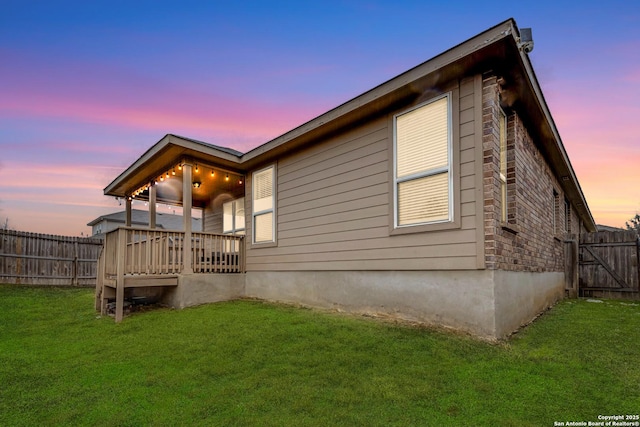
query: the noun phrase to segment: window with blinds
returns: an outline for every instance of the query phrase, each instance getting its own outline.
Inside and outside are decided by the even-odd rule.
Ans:
[[[271,242],[275,241],[274,224],[274,167],[272,166],[257,172],[253,172],[252,187],[253,243],[258,243]]]
[[[223,233],[225,234],[244,235],[245,226],[244,207],[244,198],[240,198],[235,200],[227,202],[223,204]]]
[[[499,108],[499,133],[500,155],[499,161],[500,165],[500,171],[499,175],[500,179],[501,199],[501,222],[507,222],[508,218],[508,209],[507,186],[507,119],[505,113]]]
[[[451,196],[451,171],[450,96],[447,94],[395,117],[395,139],[394,143],[395,159],[396,226],[403,226],[450,221],[452,217]]]

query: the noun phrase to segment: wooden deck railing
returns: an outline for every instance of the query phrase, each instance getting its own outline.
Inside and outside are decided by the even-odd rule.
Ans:
[[[98,275],[96,285],[96,308],[105,314],[107,299],[115,297],[115,322],[121,321],[123,316],[124,287],[144,286],[174,286],[178,284],[178,274],[227,273],[244,273],[244,237],[200,232],[190,233],[130,227],[121,227],[106,234],[102,252],[98,262]]]
[[[184,272],[185,251],[191,251],[191,270],[195,273],[239,273],[244,271],[244,241],[243,236],[237,236],[198,232],[191,233],[191,242],[186,242],[184,232],[130,227],[122,227],[106,234],[103,255],[105,277],[115,277],[118,273],[118,262],[122,262],[124,275],[154,275],[177,274]]]
[[[225,235],[209,233],[198,233],[192,233],[192,251],[193,273],[200,273],[217,272],[224,273],[239,273],[244,271],[244,236]]]

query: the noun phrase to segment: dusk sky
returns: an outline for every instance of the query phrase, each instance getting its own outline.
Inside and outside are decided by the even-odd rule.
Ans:
[[[640,210],[640,1],[521,1],[499,2],[412,1],[230,2],[204,1],[60,1],[0,0],[0,228],[8,220],[9,229],[73,236],[91,233],[87,223],[100,215],[123,209],[114,198],[103,196],[103,188],[165,134],[172,133],[245,151],[264,143],[513,16],[520,28],[532,27],[535,48],[529,56],[596,223],[620,227]]]

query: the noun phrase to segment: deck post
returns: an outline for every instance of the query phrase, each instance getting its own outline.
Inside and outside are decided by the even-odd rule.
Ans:
[[[123,317],[124,293],[125,260],[126,252],[126,229],[120,228],[118,230],[117,266],[116,291],[116,297],[115,322],[121,322]]]
[[[156,228],[156,209],[157,197],[155,181],[152,180],[150,184],[149,191],[149,226],[152,230]]]
[[[126,202],[125,206],[126,208],[125,210],[126,214],[125,221],[125,225],[126,227],[130,227],[132,222],[132,200],[129,196],[125,198]]]
[[[192,260],[192,223],[191,219],[192,197],[192,180],[193,176],[192,165],[191,163],[185,163],[183,166],[183,224],[184,234],[183,257],[184,266],[183,267],[183,273],[188,274],[193,273]]]

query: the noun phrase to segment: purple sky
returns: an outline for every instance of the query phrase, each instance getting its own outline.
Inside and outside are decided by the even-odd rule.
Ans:
[[[0,1],[0,224],[15,229],[53,234],[78,235],[91,232],[85,224],[100,215],[122,209],[114,199],[102,195],[103,188],[168,132],[246,151],[273,138],[513,16],[521,28],[532,27],[535,47],[530,56],[545,96],[596,222],[622,227],[640,208],[640,2],[562,2],[461,2],[323,1],[310,7],[306,2],[104,1]]]

